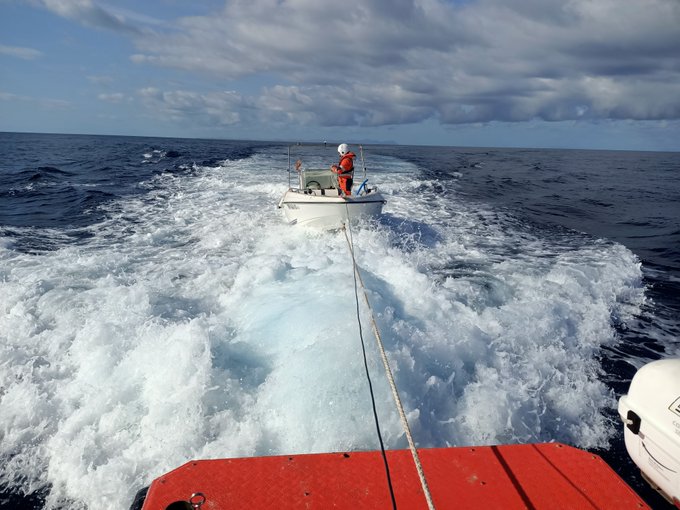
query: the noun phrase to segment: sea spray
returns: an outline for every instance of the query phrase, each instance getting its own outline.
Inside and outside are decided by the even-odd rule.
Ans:
[[[147,173],[132,192],[99,204],[97,219],[74,243],[57,230],[50,250],[21,250],[14,240],[0,244],[0,386],[2,481],[16,491],[48,491],[48,504],[57,507],[126,508],[137,489],[188,459],[369,449],[377,446],[360,354],[350,255],[342,232],[317,232],[286,225],[275,205],[286,185],[285,157],[279,146],[229,159],[214,158],[208,165],[176,159],[164,169]],[[601,376],[601,348],[619,343],[617,327],[634,318],[646,301],[639,259],[622,245],[571,230],[541,225],[461,193],[460,174],[439,178],[400,158],[369,155],[371,178],[389,199],[382,220],[352,225],[357,261],[419,447],[557,440],[584,447],[606,447],[614,429],[608,411],[616,401]],[[406,444],[368,327],[364,327],[385,441],[390,449]],[[144,168],[164,164],[162,154],[141,147],[136,158]],[[360,315],[367,325],[367,311],[361,306]],[[36,232],[50,239],[50,229]]]

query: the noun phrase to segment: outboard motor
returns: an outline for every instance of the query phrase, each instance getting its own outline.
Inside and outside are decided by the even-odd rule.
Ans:
[[[618,406],[618,412],[625,425],[624,434],[626,449],[648,483],[674,505],[680,509],[680,359],[673,358],[651,362],[638,370],[631,382],[628,394],[621,397]]]

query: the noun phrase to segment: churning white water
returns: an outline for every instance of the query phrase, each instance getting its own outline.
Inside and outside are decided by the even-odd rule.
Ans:
[[[361,355],[351,263],[345,234],[288,226],[275,206],[286,186],[285,154],[270,148],[250,158],[160,175],[145,184],[149,192],[108,205],[107,220],[92,229],[93,237],[52,251],[28,255],[0,245],[0,451],[2,484],[32,490],[49,487],[49,507],[126,509],[137,490],[188,459],[370,449],[378,447]],[[638,311],[644,297],[639,262],[624,246],[568,231],[544,232],[486,205],[467,201],[452,184],[423,179],[411,163],[374,156],[371,176],[388,198],[383,220],[352,226],[356,255],[416,441],[420,447],[557,440],[583,447],[605,446],[614,427],[609,418],[615,397],[598,378],[600,346],[616,342],[613,326]],[[406,447],[362,302],[362,317],[381,423],[388,448]]]

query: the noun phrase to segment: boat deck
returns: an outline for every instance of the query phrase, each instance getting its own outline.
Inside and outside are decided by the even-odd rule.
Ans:
[[[435,507],[440,509],[637,509],[649,508],[640,498],[599,456],[558,443],[455,448],[421,449],[419,454]],[[157,479],[149,488],[143,510],[164,510],[192,499],[204,509],[328,509],[366,509],[393,508],[381,454],[374,451],[193,461]],[[427,509],[427,503],[409,450],[387,451],[397,509]]]

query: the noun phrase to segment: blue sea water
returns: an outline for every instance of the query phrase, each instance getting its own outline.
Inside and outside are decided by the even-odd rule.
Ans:
[[[355,326],[352,276],[344,235],[289,226],[275,205],[288,184],[287,144],[239,141],[0,133],[0,504],[39,508],[121,508],[129,505],[136,490],[164,472],[192,458],[372,449],[377,447]],[[356,254],[417,443],[422,447],[557,440],[597,452],[655,508],[667,504],[644,485],[625,451],[615,405],[637,369],[649,360],[680,355],[680,154],[565,150],[486,149],[365,145],[368,176],[388,198],[382,219],[353,226]],[[399,449],[406,445],[376,351],[369,353],[386,445]],[[319,157],[335,161],[333,146]]]

